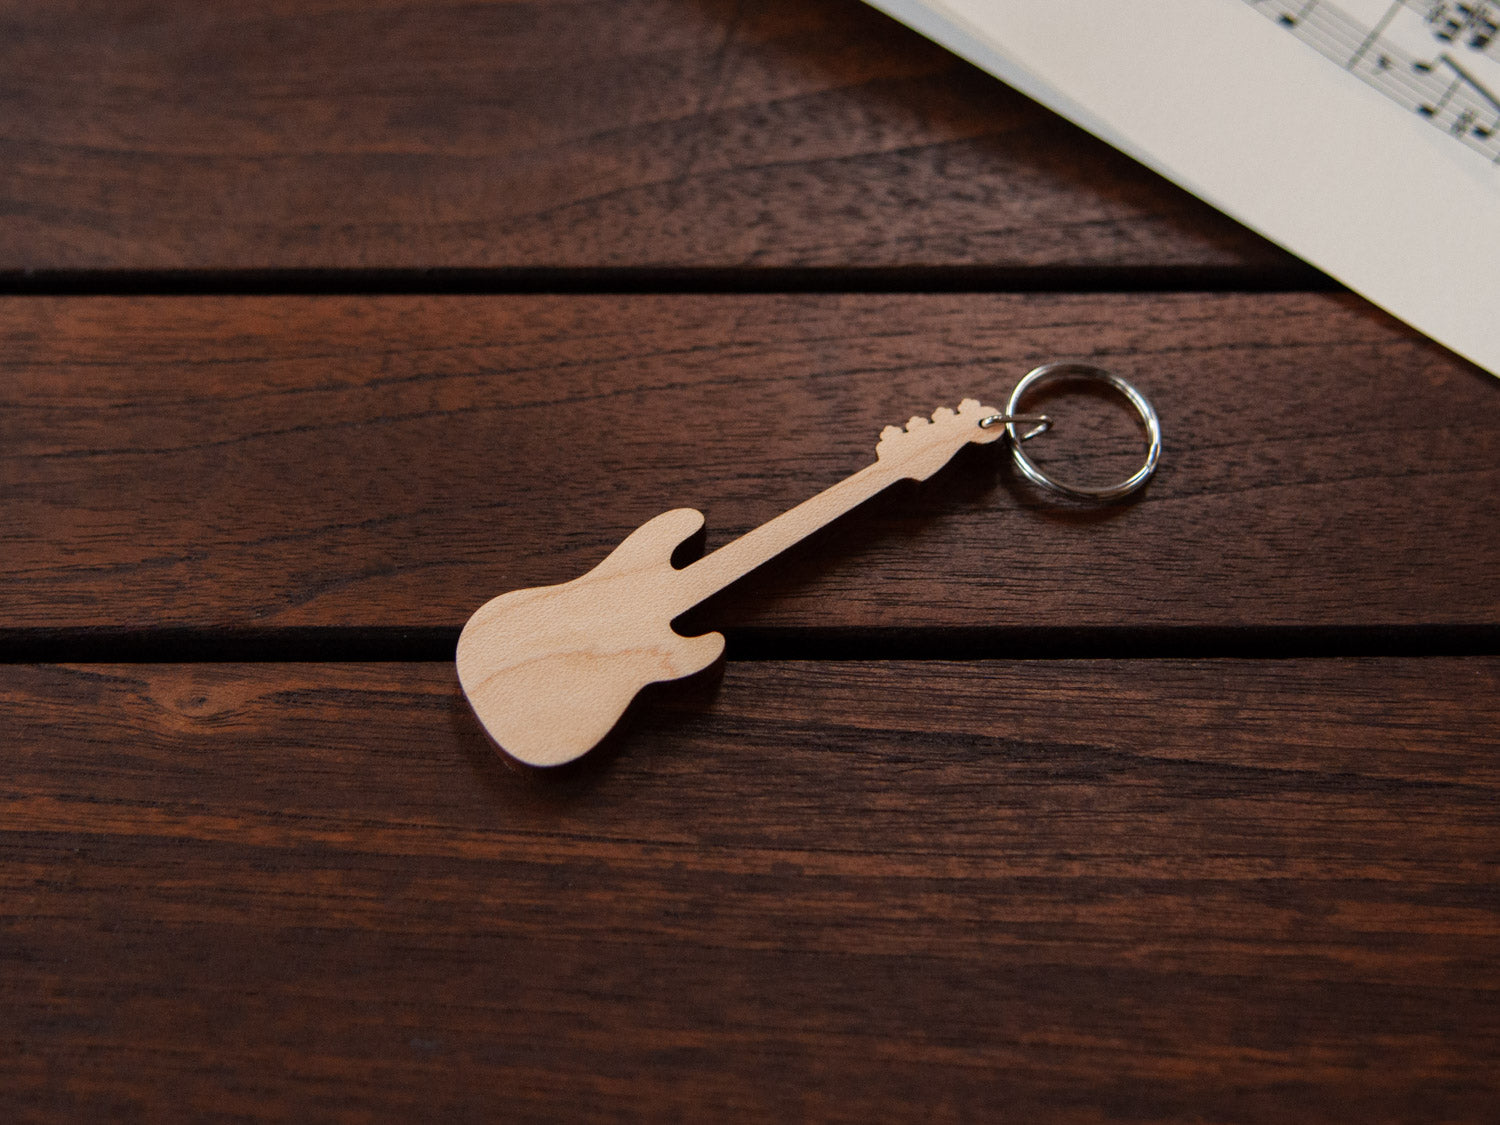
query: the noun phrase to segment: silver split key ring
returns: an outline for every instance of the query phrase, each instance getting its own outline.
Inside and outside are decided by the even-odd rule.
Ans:
[[[981,419],[978,425],[987,429],[1000,424],[1006,425],[1012,457],[1021,473],[1034,484],[1070,498],[1099,501],[1117,500],[1136,492],[1151,478],[1157,466],[1161,451],[1161,431],[1158,416],[1149,401],[1126,380],[1102,368],[1082,363],[1061,362],[1045,364],[1032,370],[1017,383],[1008,400],[1004,412]],[[1053,421],[1049,416],[1019,413],[1023,396],[1043,383],[1063,379],[1075,379],[1102,382],[1120,393],[1131,403],[1145,426],[1149,444],[1145,461],[1135,473],[1116,484],[1094,488],[1063,483],[1047,475],[1024,451],[1022,443],[1052,428]],[[1033,427],[1022,433],[1016,426],[1029,422]]]

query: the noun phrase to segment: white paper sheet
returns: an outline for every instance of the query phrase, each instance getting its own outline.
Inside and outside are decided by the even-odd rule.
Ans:
[[[1036,0],[869,0],[874,4],[1133,156],[1494,374],[1500,375],[1500,73],[1497,0],[1450,3],[1409,0]]]

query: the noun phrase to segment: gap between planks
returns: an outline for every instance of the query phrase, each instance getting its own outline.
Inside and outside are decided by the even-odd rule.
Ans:
[[[991,660],[1294,659],[1307,658],[1500,656],[1500,628],[1485,625],[1320,627],[1009,628],[868,630],[856,629],[728,629],[726,660],[733,662],[794,661]],[[0,664],[100,663],[452,662],[458,627],[382,627],[307,627],[272,629],[0,629]]]
[[[1041,267],[1029,268],[951,266],[845,267],[675,267],[202,270],[0,270],[0,296],[286,296],[575,294],[608,295],[838,293],[1284,293],[1341,291],[1341,284],[1310,266],[1294,262],[1284,266]]]

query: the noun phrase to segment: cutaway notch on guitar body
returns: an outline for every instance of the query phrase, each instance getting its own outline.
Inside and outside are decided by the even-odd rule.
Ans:
[[[472,616],[462,632],[456,653],[460,684],[487,732],[506,753],[531,766],[555,766],[574,760],[596,745],[616,724],[635,695],[648,684],[685,677],[711,666],[724,652],[724,637],[716,632],[686,639],[672,630],[670,622],[681,610],[683,571],[673,569],[671,559],[678,546],[701,531],[705,518],[694,509],[676,509],[656,517],[636,530],[593,570],[562,585],[513,591],[489,601]]]

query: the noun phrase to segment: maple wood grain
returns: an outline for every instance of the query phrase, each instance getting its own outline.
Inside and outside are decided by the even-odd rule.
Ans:
[[[1149,172],[856,0],[357,0],[250,0],[230,5],[181,0],[0,1],[0,271],[713,266],[1235,267],[1296,271],[1289,257]]]
[[[997,400],[1029,365],[1058,358],[1094,360],[1133,380],[1157,403],[1166,436],[1160,471],[1138,502],[1101,510],[1056,502],[1019,481],[999,447],[972,450],[924,486],[897,486],[708,604],[695,621],[706,628],[830,630],[1495,625],[1499,620],[1500,384],[1349,296],[1180,294],[106,299],[36,298],[0,303],[0,509],[8,539],[0,560],[0,623],[9,630],[356,627],[452,629],[495,594],[577,578],[650,517],[677,506],[704,510],[712,548],[869,464],[881,428],[972,394]],[[1081,397],[1054,402],[1059,428],[1032,444],[1059,474],[1128,474],[1138,451],[1127,412]]]
[[[0,835],[0,1088],[19,1119],[376,1118],[639,1119],[726,1114],[741,1119],[970,1120],[1002,1113],[1032,1120],[1483,1120],[1500,1098],[1500,660],[1407,660],[733,664],[721,680],[662,692],[635,713],[610,754],[540,777],[501,764],[441,664],[0,667],[0,707],[8,737]]]

